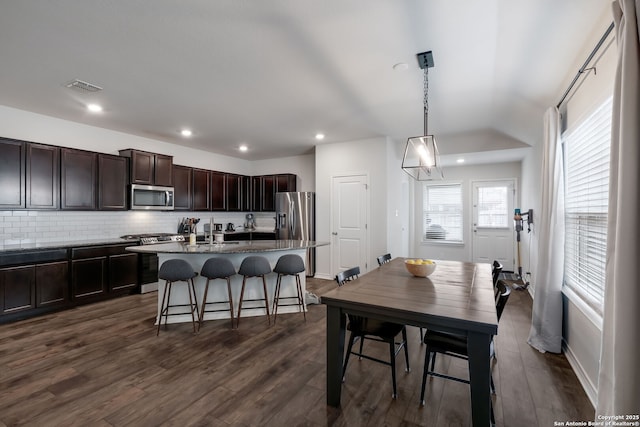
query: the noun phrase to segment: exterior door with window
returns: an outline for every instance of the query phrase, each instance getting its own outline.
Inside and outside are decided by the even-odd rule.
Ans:
[[[515,239],[513,219],[514,209],[515,187],[514,179],[503,181],[477,181],[473,183],[473,203],[472,242],[473,262],[492,263],[495,259],[503,265],[503,270],[514,271],[516,267],[514,253]]]
[[[333,274],[358,265],[363,273],[367,271],[367,240],[367,220],[368,216],[367,207],[367,194],[368,180],[365,175],[357,175],[353,176],[337,176],[332,179],[332,219],[331,223],[332,233],[332,242]]]

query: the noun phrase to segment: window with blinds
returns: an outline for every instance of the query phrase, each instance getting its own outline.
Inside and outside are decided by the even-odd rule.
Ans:
[[[588,117],[563,133],[562,138],[564,152],[565,172],[565,286],[569,287],[598,313],[602,314],[605,279],[609,174],[609,166],[611,131],[612,98],[610,98]]]
[[[462,211],[462,186],[459,184],[425,184],[423,198],[423,238],[425,241],[462,243],[463,230]]]

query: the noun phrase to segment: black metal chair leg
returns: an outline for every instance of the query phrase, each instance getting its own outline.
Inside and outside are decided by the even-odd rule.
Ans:
[[[342,378],[343,383],[345,381],[344,380],[348,363],[352,350],[352,349],[354,343],[355,337],[353,332],[351,332],[349,338],[349,340],[347,350],[343,367]]]
[[[396,372],[396,359],[395,342],[393,338],[389,341],[390,361],[391,368],[392,374],[392,383],[393,389],[392,398],[395,399],[397,398]]]

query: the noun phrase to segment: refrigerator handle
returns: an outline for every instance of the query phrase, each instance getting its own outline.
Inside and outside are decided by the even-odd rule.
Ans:
[[[286,214],[282,213],[278,213],[276,219],[276,228],[279,229],[283,229],[286,225]]]

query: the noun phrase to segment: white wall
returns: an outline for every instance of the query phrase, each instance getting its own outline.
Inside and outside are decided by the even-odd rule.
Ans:
[[[332,177],[337,176],[360,175],[367,175],[369,179],[369,214],[370,222],[368,226],[369,233],[368,262],[368,267],[377,266],[376,257],[381,254],[388,252],[387,242],[388,188],[393,187],[389,182],[388,166],[388,144],[392,143],[385,138],[374,138],[350,142],[318,145],[316,149],[316,230],[317,240],[332,242],[331,227],[331,191]],[[338,272],[333,270],[331,259],[331,246],[324,246],[317,249],[317,277],[331,278]],[[393,180],[397,179],[394,173]],[[396,167],[400,169],[399,162]]]
[[[507,163],[449,167],[444,170],[445,179],[441,183],[461,183],[463,192],[463,244],[431,243],[422,242],[422,214],[421,216],[423,193],[421,183],[413,183],[413,198],[415,202],[415,213],[413,221],[411,249],[410,257],[472,261],[472,182],[480,180],[511,179],[516,180],[516,207],[519,207],[518,187],[521,179],[521,162],[512,162]]]
[[[291,173],[297,175],[297,191],[315,191],[315,154],[295,156],[290,157],[255,161],[251,162],[251,172],[247,175],[263,175],[281,173]]]

